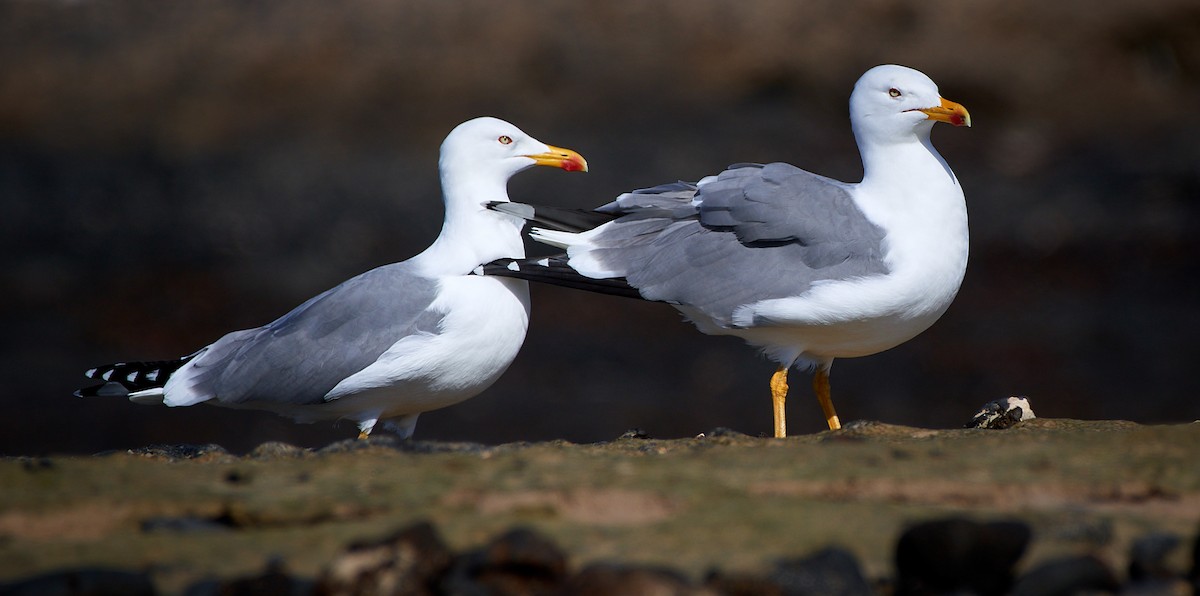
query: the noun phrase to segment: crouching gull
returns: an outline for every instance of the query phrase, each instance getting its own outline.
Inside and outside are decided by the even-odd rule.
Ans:
[[[506,185],[511,176],[537,164],[572,171],[587,171],[587,162],[576,152],[543,144],[506,121],[484,117],[461,123],[447,136],[441,147],[439,166],[446,216],[439,236],[430,247],[409,260],[373,269],[318,295],[266,326],[231,333],[185,358],[167,361],[113,364],[89,370],[86,375],[104,382],[75,392],[81,396],[127,396],[132,402],[187,406],[199,403],[270,411],[304,422],[346,418],[358,423],[359,438],[367,438],[378,421],[404,438],[412,435],[419,414],[473,397],[491,385],[506,370],[524,342],[530,306],[526,281],[469,275],[481,264],[503,257],[523,257],[522,219],[485,208],[487,202],[508,201]]]
[[[841,428],[830,397],[829,374],[833,359],[869,355],[897,346],[927,329],[945,312],[963,280],[968,256],[968,225],[963,192],[953,172],[929,141],[935,122],[970,126],[970,114],[961,105],[941,98],[934,82],[921,72],[894,64],[869,69],[857,82],[850,97],[850,119],[865,170],[861,183],[843,183],[782,163],[737,165],[693,184],[678,182],[627,193],[594,211],[568,211],[522,204],[494,204],[491,208],[533,221],[533,238],[566,250],[565,254],[543,259],[503,259],[484,266],[482,272],[670,303],[705,333],[737,336],[758,347],[779,365],[771,380],[776,437],[786,436],[785,407],[788,369],[795,366],[814,370],[813,387],[831,430]]]

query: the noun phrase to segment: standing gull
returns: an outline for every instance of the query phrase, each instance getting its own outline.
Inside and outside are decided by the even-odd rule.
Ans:
[[[405,439],[412,435],[419,414],[472,398],[492,384],[515,358],[525,338],[530,308],[526,281],[468,275],[479,265],[503,257],[524,257],[521,219],[486,209],[484,202],[508,202],[506,185],[511,176],[534,165],[554,166],[569,171],[587,171],[587,164],[578,153],[539,142],[509,123],[493,118],[477,118],[457,126],[442,143],[439,164],[446,215],[440,235],[429,248],[407,261],[379,267],[351,279],[311,299],[264,327],[231,333],[191,355],[171,361],[114,364],[89,370],[86,375],[104,382],[75,392],[81,396],[126,396],[135,403],[187,406],[199,403],[270,411],[304,422],[347,418],[356,422],[364,439],[379,421]]]
[[[541,259],[504,259],[485,266],[482,272],[670,303],[706,334],[734,335],[761,349],[779,365],[771,380],[776,437],[786,436],[785,403],[789,367],[814,369],[813,387],[831,429],[841,428],[830,397],[829,372],[834,359],[874,354],[903,343],[930,327],[951,304],[965,273],[968,251],[968,226],[963,192],[954,174],[929,141],[935,122],[970,126],[970,116],[963,106],[941,98],[934,82],[918,70],[886,64],[867,71],[856,84],[850,98],[850,121],[861,155],[865,175],[860,183],[843,183],[782,163],[737,165],[693,184],[679,182],[627,193],[592,212],[567,212],[521,204],[495,204],[491,208],[534,221],[533,238],[567,250],[563,255]]]

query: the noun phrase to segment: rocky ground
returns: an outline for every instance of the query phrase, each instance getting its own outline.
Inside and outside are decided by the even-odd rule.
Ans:
[[[1099,589],[1134,588],[1159,593],[1187,593],[1186,573],[1194,580],[1200,503],[1200,423],[1152,426],[1124,422],[1033,419],[1004,430],[930,430],[859,421],[842,430],[775,440],[719,430],[690,439],[656,440],[635,432],[602,444],[547,442],[490,446],[445,442],[346,441],[315,450],[271,442],[238,456],[218,446],[157,446],[85,457],[7,458],[0,467],[0,579],[12,593],[43,593],[52,588],[112,587],[170,593],[230,593],[242,588],[286,593],[384,591],[396,582],[421,590],[461,593],[576,593],[594,588],[599,593],[833,593],[924,593],[972,587],[982,594],[1016,580],[1019,593],[1047,593],[1066,578]]]

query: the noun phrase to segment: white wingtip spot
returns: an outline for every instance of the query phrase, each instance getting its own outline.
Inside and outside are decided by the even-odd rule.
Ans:
[[[102,374],[100,378],[105,381],[109,381],[111,376],[114,371],[114,370],[110,369]]]
[[[146,374],[146,380],[150,382],[156,382],[160,372],[158,369],[156,369],[151,371]]]
[[[484,269],[482,265],[479,266],[472,270],[472,274],[474,275],[481,276],[485,275]]]
[[[515,261],[513,261],[508,264],[506,268],[511,271],[518,272],[520,271],[519,264]]]
[[[93,378],[96,374],[98,369],[96,368],[92,368],[87,370],[84,374],[85,377],[89,378]]]
[[[130,393],[127,396],[130,402],[142,405],[164,405],[163,392],[163,388],[153,388],[151,389]]]
[[[126,380],[131,383],[136,383],[136,380],[138,375],[138,371],[133,371],[126,376]]]
[[[536,262],[539,266],[548,268],[550,265],[550,263],[548,258],[544,258],[537,261]]]

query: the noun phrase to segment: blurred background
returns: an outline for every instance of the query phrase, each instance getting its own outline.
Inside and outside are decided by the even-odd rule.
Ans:
[[[513,199],[580,207],[598,206],[626,190],[716,173],[730,163],[784,161],[839,179],[858,180],[862,171],[847,117],[847,97],[858,75],[878,63],[899,63],[921,69],[973,114],[974,129],[936,128],[933,140],[965,186],[972,227],[971,262],[959,298],[940,322],[916,340],[880,355],[835,363],[832,390],[841,417],[941,428],[962,426],[985,401],[1027,394],[1039,415],[1162,423],[1199,419],[1200,291],[1200,8],[1194,0],[1090,1],[700,0],[495,3],[487,0],[323,1],[162,3],[152,0],[0,0],[0,350],[0,454],[91,453],[158,443],[216,443],[240,452],[272,439],[314,447],[357,434],[353,423],[301,425],[270,415],[201,406],[171,409],[71,396],[90,366],[116,361],[181,357],[233,330],[262,325],[347,277],[416,254],[436,237],[442,218],[436,164],[439,143],[457,123],[482,114],[506,118],[545,142],[579,150],[593,167],[587,176],[536,168],[510,183]],[[422,416],[415,438],[486,442],[611,439],[634,427],[660,438],[690,436],[722,426],[753,434],[771,431],[767,380],[775,367],[737,339],[703,336],[668,306],[534,286],[531,328],[523,351],[504,377],[476,399]],[[794,373],[788,418],[792,432],[815,432],[825,427],[805,376]]]

